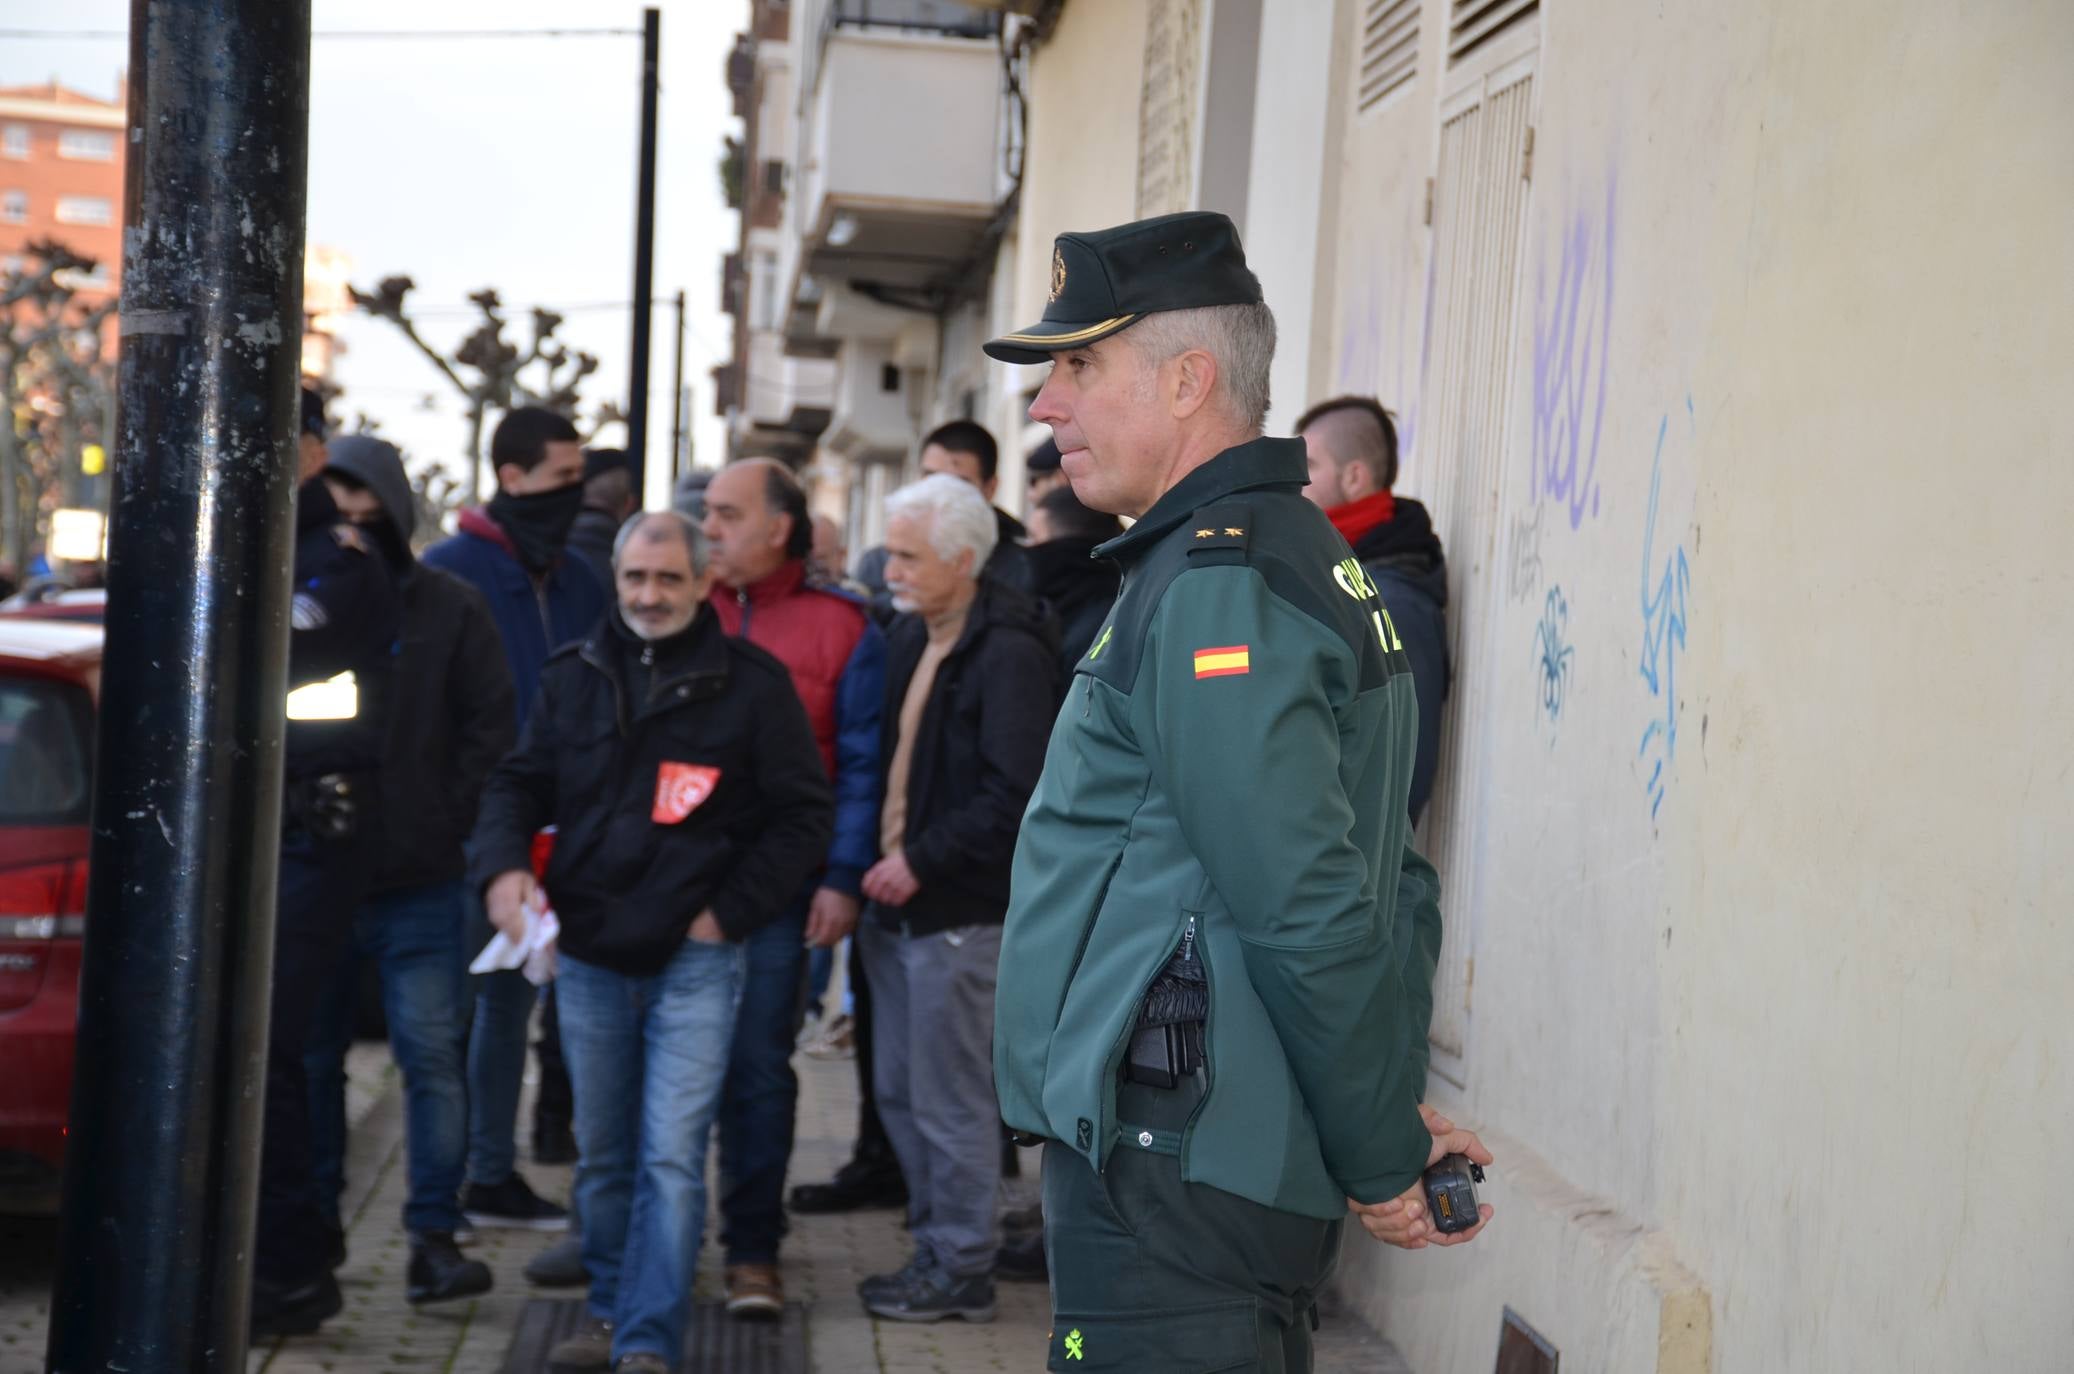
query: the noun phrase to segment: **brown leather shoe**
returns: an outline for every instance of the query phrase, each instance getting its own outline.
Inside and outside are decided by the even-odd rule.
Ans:
[[[785,1300],[782,1278],[778,1267],[773,1264],[742,1264],[727,1267],[725,1275],[728,1313],[739,1319],[772,1321],[782,1317]]]

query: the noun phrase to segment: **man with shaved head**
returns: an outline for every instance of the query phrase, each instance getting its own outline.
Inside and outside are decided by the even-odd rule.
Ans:
[[[1423,503],[1393,493],[1398,470],[1398,438],[1392,414],[1372,397],[1344,396],[1318,403],[1301,417],[1295,429],[1305,443],[1309,481],[1303,494],[1321,508],[1354,551],[1392,616],[1410,664],[1418,705],[1418,738],[1408,802],[1410,819],[1416,826],[1432,790],[1437,764],[1441,712],[1450,684],[1445,618],[1447,578],[1442,546]]]
[[[790,470],[771,459],[746,459],[720,470],[706,488],[702,529],[710,545],[715,582],[709,599],[726,633],[747,639],[784,663],[806,711],[837,799],[834,831],[823,868],[789,900],[784,915],[751,937],[737,1033],[719,1120],[722,1210],[729,1311],[739,1317],[778,1319],[785,1297],[777,1253],[786,1226],[783,1191],[794,1135],[798,1083],[790,1062],[801,1017],[806,945],[833,946],[855,929],[862,877],[875,861],[880,798],[879,731],[885,668],[885,644],[862,602],[807,578],[812,531],[804,489]],[[897,1187],[898,1165],[881,1135],[875,1187]]]

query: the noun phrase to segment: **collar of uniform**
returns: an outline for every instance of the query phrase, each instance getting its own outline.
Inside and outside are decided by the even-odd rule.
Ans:
[[[1185,476],[1164,494],[1126,533],[1099,546],[1094,555],[1126,561],[1139,557],[1204,506],[1242,492],[1273,487],[1300,490],[1308,480],[1305,448],[1302,440],[1262,437],[1226,450]]]

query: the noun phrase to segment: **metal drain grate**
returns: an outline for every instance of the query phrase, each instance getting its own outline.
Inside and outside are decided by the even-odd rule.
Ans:
[[[808,1374],[804,1311],[798,1304],[788,1304],[780,1323],[731,1321],[721,1302],[701,1302],[694,1304],[680,1374]],[[503,1368],[503,1374],[549,1374],[548,1353],[557,1342],[574,1333],[583,1318],[585,1303],[580,1299],[531,1299],[524,1305]]]

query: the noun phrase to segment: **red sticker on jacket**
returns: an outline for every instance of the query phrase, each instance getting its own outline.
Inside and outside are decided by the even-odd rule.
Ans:
[[[720,779],[722,770],[714,767],[666,761],[659,765],[652,820],[660,824],[675,824],[681,822],[709,797]]]

